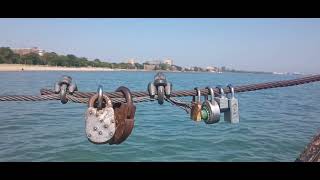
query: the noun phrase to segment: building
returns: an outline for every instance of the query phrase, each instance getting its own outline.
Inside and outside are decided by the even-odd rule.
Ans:
[[[32,48],[18,48],[12,49],[13,52],[20,55],[27,55],[25,54],[35,53],[39,55],[40,56],[44,56],[42,55],[46,52],[44,50],[40,49],[36,48],[38,47],[34,47]]]
[[[162,62],[165,64],[167,64],[171,66],[173,65],[173,61],[170,59],[166,59]]]
[[[146,61],[147,64],[154,65],[160,65],[162,62],[158,60],[153,60],[151,61]]]
[[[159,65],[151,64],[144,64],[144,70],[155,70],[155,68]]]
[[[136,64],[135,63],[134,59],[129,59],[127,63],[132,65]]]
[[[210,72],[218,72],[219,70],[219,68],[215,67],[210,66],[206,67],[206,70]]]

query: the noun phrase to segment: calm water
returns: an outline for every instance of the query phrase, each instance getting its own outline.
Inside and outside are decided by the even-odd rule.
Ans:
[[[240,109],[240,124],[229,124],[222,121],[213,125],[207,125],[203,122],[196,123],[189,119],[189,115],[179,108],[173,107],[169,102],[161,106],[154,102],[141,103],[137,104],[135,127],[130,137],[122,145],[93,145],[86,138],[84,128],[84,113],[86,109],[86,104],[68,103],[64,105],[58,101],[36,102],[0,102],[0,161],[294,161],[312,137],[320,128],[320,96],[319,92],[320,82],[293,87],[273,89],[236,94],[239,99]],[[152,80],[155,73],[147,72],[11,72],[6,73],[2,72],[0,76],[1,83],[0,91],[2,95],[24,94],[35,95],[39,94],[40,88],[47,87],[52,88],[55,81],[63,75],[71,75],[77,83],[80,91],[96,91],[98,85],[103,84],[105,91],[113,91],[119,86],[124,85],[133,90],[146,90],[147,83]],[[202,73],[166,73],[167,79],[172,82],[174,90],[191,89],[197,86],[202,87],[220,84],[225,85],[230,83],[237,85],[295,78],[296,76],[257,74],[246,74],[226,73],[222,74]]]

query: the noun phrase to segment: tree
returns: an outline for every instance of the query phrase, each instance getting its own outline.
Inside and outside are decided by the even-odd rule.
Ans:
[[[1,47],[0,50],[0,55],[2,58],[3,63],[11,64],[13,63],[12,61],[14,57],[14,52],[8,47]]]
[[[170,67],[170,65],[166,64],[160,64],[160,69],[163,70],[168,70]]]
[[[21,55],[17,54],[14,53],[12,57],[12,63],[15,64],[20,64],[21,63],[20,60],[20,56]]]
[[[22,62],[26,62],[24,63],[29,64],[36,65],[41,64],[41,60],[39,55],[35,53],[28,53],[30,54],[23,55],[22,58]]]

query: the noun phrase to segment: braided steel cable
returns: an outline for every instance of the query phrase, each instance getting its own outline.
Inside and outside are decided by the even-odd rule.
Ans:
[[[235,93],[252,91],[275,88],[293,86],[320,81],[320,75],[312,75],[314,76],[309,76],[301,78],[299,78],[291,80],[286,80],[270,82],[253,84],[250,85],[234,86],[234,91]],[[195,90],[182,90],[178,91],[175,91],[171,92],[171,97],[176,97],[195,96],[197,95]],[[77,91],[73,93],[73,96],[81,98],[87,98],[92,96],[97,93],[95,92],[79,92]],[[104,94],[111,98],[123,98],[123,94],[120,92],[106,92]],[[130,92],[132,93],[132,97],[138,97],[149,96],[149,93],[146,91],[142,91],[138,92]],[[50,89],[42,89],[40,90],[41,94],[54,94],[54,91]],[[208,89],[200,89],[202,95],[207,95],[209,94]],[[214,92],[217,96],[219,94],[219,90],[217,88],[213,88]],[[226,94],[230,93],[230,89],[229,88],[225,88],[223,89],[225,93]]]
[[[238,93],[240,92],[244,92],[275,88],[293,86],[298,85],[320,81],[320,75],[314,75],[295,79],[270,82],[253,84],[250,85],[234,86],[234,92]],[[39,96],[14,95],[10,96],[0,96],[0,101],[37,101],[56,100],[60,100],[60,96],[53,91],[55,90],[47,89],[41,89],[40,91],[41,95]],[[66,94],[69,101],[80,103],[86,103],[90,97],[97,93],[95,92],[80,92],[76,91],[71,94]],[[131,92],[133,97],[134,101],[139,102],[151,101],[156,100],[149,97],[149,93],[146,91],[142,91],[138,92]],[[195,90],[182,90],[178,91],[172,91],[170,97],[176,97],[195,96],[197,95]],[[124,102],[124,95],[120,92],[107,92],[103,93],[110,98],[115,101]],[[208,89],[200,89],[202,95],[209,95]],[[231,92],[229,88],[224,88],[225,95]],[[214,93],[218,95],[220,91],[216,88],[214,88]],[[172,101],[170,103],[178,104],[180,103]]]
[[[18,95],[8,96],[0,96],[0,101],[43,101],[56,100],[60,100],[60,95],[58,94],[45,94],[47,95],[31,96]],[[89,98],[78,98],[73,96],[69,94],[67,94],[67,99],[75,103],[88,103]],[[153,101],[156,99],[152,99],[148,96],[143,96],[145,97],[139,97],[133,98],[133,102],[135,103],[144,102]],[[126,102],[127,101],[123,98],[113,98],[112,101],[114,103],[122,102]]]

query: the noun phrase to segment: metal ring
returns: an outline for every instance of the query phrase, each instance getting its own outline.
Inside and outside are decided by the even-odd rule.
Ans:
[[[220,85],[219,85],[215,87],[219,89],[219,93],[221,97],[222,96],[224,95],[224,91],[222,86]]]
[[[97,108],[98,110],[102,109],[103,95],[103,86],[101,85],[99,85],[97,90],[98,96],[98,100],[97,98],[98,103]]]
[[[233,88],[232,84],[230,84],[227,86],[230,90],[230,92],[233,99],[234,96],[234,86]]]

